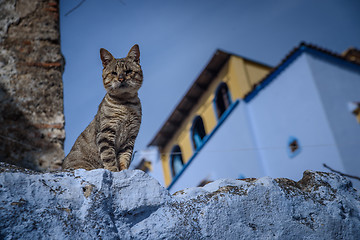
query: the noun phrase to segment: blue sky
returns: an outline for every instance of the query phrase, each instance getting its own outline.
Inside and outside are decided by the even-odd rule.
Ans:
[[[140,44],[141,62],[144,75],[144,83],[139,93],[143,109],[143,120],[134,150],[144,149],[151,140],[217,49],[221,49],[273,66],[277,65],[291,49],[303,41],[340,53],[350,46],[360,48],[360,1],[354,0],[303,0],[299,1],[277,0],[266,1],[262,0],[253,1],[245,0],[230,1],[222,0],[169,0],[165,1],[151,0],[87,0],[78,8],[66,16],[64,15],[82,1],[80,0],[60,0],[61,48],[66,61],[63,77],[64,87],[64,105],[66,126],[65,154],[69,152],[78,135],[84,130],[96,114],[98,106],[105,94],[101,79],[102,67],[98,49],[103,48],[108,50],[117,58],[124,57],[135,43]]]

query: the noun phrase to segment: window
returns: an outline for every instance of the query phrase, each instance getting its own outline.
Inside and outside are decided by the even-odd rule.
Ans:
[[[144,157],[139,164],[134,168],[136,169],[143,170],[141,171],[147,172],[152,171],[150,170],[152,169],[151,162],[147,160]]]
[[[226,110],[231,104],[231,98],[229,93],[227,84],[223,82],[221,83],[220,83],[216,90],[215,95],[214,103],[215,103],[216,112],[218,119],[219,119]]]
[[[292,158],[296,156],[301,150],[300,143],[299,145],[299,140],[297,138],[293,137],[289,137],[287,149],[288,154],[290,158]]]
[[[193,122],[191,130],[191,136],[194,149],[198,149],[201,146],[203,139],[206,135],[206,134],[202,118],[200,116],[196,116],[193,121]]]
[[[349,102],[348,105],[348,109],[356,118],[359,124],[360,122],[360,102]]]
[[[177,175],[181,170],[183,168],[184,162],[183,164],[182,153],[180,147],[177,145],[175,145],[172,149],[170,156],[170,164],[172,175],[173,177]]]

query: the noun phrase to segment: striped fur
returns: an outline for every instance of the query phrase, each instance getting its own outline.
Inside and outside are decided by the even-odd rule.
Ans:
[[[85,130],[80,134],[70,152],[63,162],[63,169],[72,169],[83,168],[88,170],[100,168],[104,168],[113,171],[118,171],[129,168],[134,145],[140,127],[141,119],[141,104],[138,95],[138,91],[142,84],[143,77],[139,59],[140,54],[138,45],[134,45],[129,52],[126,58],[116,59],[105,49],[100,49],[100,54],[103,65],[103,83],[107,92],[100,105],[97,113],[95,117]]]

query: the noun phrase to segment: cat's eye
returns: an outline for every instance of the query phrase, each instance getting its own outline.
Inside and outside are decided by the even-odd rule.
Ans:
[[[132,73],[133,72],[130,68],[129,70],[126,70],[125,73],[128,74]]]
[[[117,72],[114,72],[114,71],[110,74],[117,76]]]

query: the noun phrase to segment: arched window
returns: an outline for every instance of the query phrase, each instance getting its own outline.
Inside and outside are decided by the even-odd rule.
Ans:
[[[223,82],[221,83],[220,83],[216,90],[215,94],[215,98],[214,100],[215,104],[216,112],[218,119],[219,119],[226,110],[231,104],[231,98],[229,93],[227,84]]]
[[[194,149],[196,149],[200,146],[201,146],[203,138],[207,135],[206,134],[202,118],[200,116],[196,116],[193,121],[193,123],[191,129],[191,137]]]
[[[181,170],[182,169],[184,164],[183,162],[181,148],[177,145],[175,145],[172,149],[170,156],[170,163],[172,175],[173,177],[177,175]]]

